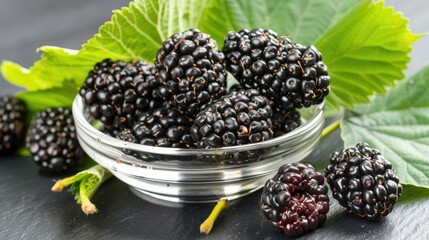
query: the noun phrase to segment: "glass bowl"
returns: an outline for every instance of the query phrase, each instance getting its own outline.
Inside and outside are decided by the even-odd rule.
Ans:
[[[312,152],[320,138],[324,121],[324,103],[311,107],[306,113],[307,117],[303,117],[301,126],[293,131],[282,136],[267,141],[251,144],[211,149],[185,149],[147,146],[123,141],[109,136],[96,129],[91,123],[91,119],[85,110],[80,96],[76,96],[73,103],[73,113],[79,142],[85,152],[99,164],[110,170],[112,174],[138,192],[163,200],[175,202],[214,202],[221,198],[235,199],[251,193],[261,188],[269,178],[273,176],[281,165],[288,163],[300,161]],[[249,158],[242,161],[236,162],[237,157],[243,160],[243,156]],[[132,152],[133,156],[125,154],[124,152]],[[136,153],[144,159],[135,158]]]

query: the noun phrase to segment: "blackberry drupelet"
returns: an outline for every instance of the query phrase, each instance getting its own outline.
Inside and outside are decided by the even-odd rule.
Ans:
[[[308,107],[314,104],[320,104],[329,92],[330,77],[328,73],[326,65],[322,62],[322,54],[313,46],[304,46],[298,43],[293,43],[290,39],[283,37],[275,39],[276,34],[269,30],[263,30],[257,29],[250,31],[241,31],[237,33],[230,32],[225,39],[224,51],[226,58],[226,62],[227,70],[233,74],[236,79],[240,81],[244,88],[254,88],[259,90],[261,94],[274,101],[276,110]]]
[[[32,122],[29,129],[26,140],[26,146],[29,149],[34,161],[44,169],[53,172],[61,172],[70,170],[82,162],[82,150],[78,142],[74,123],[71,111],[69,109],[61,108],[50,108],[37,113]]]
[[[339,152],[333,152],[330,158],[330,163],[325,170],[325,175],[334,197],[338,202],[350,212],[363,218],[372,220],[377,218],[386,216],[392,211],[394,206],[401,194],[403,189],[396,174],[390,162],[383,157],[379,150],[372,148],[366,143],[358,143],[355,147],[343,149]]]
[[[159,108],[151,112],[143,113],[138,119],[131,129],[123,130],[118,136],[119,139],[130,142],[153,146],[164,147],[189,148],[194,145],[191,137],[189,131],[192,121],[189,117],[184,114],[180,110],[173,108],[169,109]]]
[[[194,117],[204,105],[225,95],[227,75],[224,69],[224,56],[222,52],[219,52],[215,41],[211,39],[209,35],[201,32],[197,29],[192,29],[175,34],[163,42],[162,47],[157,54],[155,64],[158,74],[158,78],[163,85],[160,89],[161,94],[165,100],[171,99],[176,107],[191,117]]]
[[[240,145],[265,141],[271,139],[273,135],[272,117],[273,113],[268,101],[265,97],[261,96],[257,90],[251,89],[246,90],[243,89],[234,91],[215,102],[209,105],[198,114],[191,128],[191,132],[193,139],[197,141],[196,148],[214,148],[228,146]],[[258,157],[259,151],[249,151],[247,152],[238,152],[233,156],[236,162],[250,161]]]
[[[287,236],[296,236],[308,231],[314,230],[326,220],[326,216],[329,210],[329,198],[327,194],[328,188],[324,183],[324,178],[322,174],[315,171],[314,167],[309,164],[297,163],[292,163],[281,166],[276,175],[267,181],[263,189],[261,200],[261,209],[265,217],[272,222],[273,226],[277,229],[284,232]]]
[[[292,109],[290,110],[285,110],[277,112],[274,113],[273,120],[274,137],[278,137],[283,135],[297,128],[301,125],[301,117],[300,112],[296,109]]]
[[[12,96],[0,96],[0,156],[10,155],[16,150],[20,143],[24,129],[24,118],[27,111],[25,106],[23,102],[16,98]]]
[[[123,61],[113,61],[110,59],[106,59],[94,65],[94,69],[89,72],[84,84],[80,90],[80,94],[91,115],[96,119],[99,119],[109,129],[115,130],[115,124],[121,130],[132,126],[136,117],[141,113],[145,111],[154,109],[162,106],[163,102],[158,89],[159,85],[155,77],[155,68],[143,61],[131,62],[127,63]]]

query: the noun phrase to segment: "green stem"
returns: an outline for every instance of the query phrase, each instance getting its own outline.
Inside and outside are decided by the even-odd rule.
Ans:
[[[212,211],[208,218],[200,225],[200,232],[202,233],[209,234],[212,228],[215,221],[221,212],[227,208],[228,206],[228,200],[226,199],[220,199],[213,210]]]
[[[322,132],[321,139],[323,139],[337,129],[340,125],[340,120],[338,120],[332,123],[328,126],[324,128]]]
[[[86,183],[89,178],[89,176],[87,176],[81,181],[79,191],[80,199],[82,203],[81,208],[84,213],[89,214],[93,214],[98,211],[93,203],[92,204],[87,194]]]
[[[58,180],[51,189],[51,190],[56,192],[60,192],[66,187],[70,185],[74,182],[75,178],[75,175],[62,179]]]

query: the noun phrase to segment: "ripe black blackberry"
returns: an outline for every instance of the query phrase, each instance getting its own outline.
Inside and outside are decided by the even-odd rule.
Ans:
[[[43,169],[53,172],[59,172],[68,171],[82,162],[82,150],[78,142],[72,114],[69,109],[61,108],[50,108],[37,113],[32,122],[29,129],[26,140],[26,146],[29,149],[34,161]]]
[[[106,59],[94,65],[94,69],[89,72],[86,80],[80,90],[80,94],[85,105],[87,105],[89,112],[95,119],[99,119],[109,129],[114,130],[116,125],[121,130],[132,126],[136,116],[145,111],[154,109],[162,106],[163,102],[158,89],[159,84],[155,78],[155,68],[143,61],[131,62],[127,63],[123,61],[113,61],[110,59]]]
[[[158,79],[162,82],[161,93],[165,99],[172,99],[175,106],[189,116],[194,117],[204,105],[223,96],[226,92],[226,84],[227,76],[223,66],[224,62],[224,56],[222,52],[219,52],[215,41],[211,39],[209,35],[201,32],[197,29],[191,29],[180,33],[176,33],[163,42],[162,47],[158,52],[156,57],[155,66],[158,72]]]
[[[190,135],[189,130],[192,123],[191,119],[177,109],[173,108],[169,109],[159,108],[151,112],[145,112],[140,116],[131,129],[123,130],[118,136],[119,139],[130,142],[153,146],[164,147],[185,148],[189,148],[193,146],[193,141]]]
[[[225,64],[226,68],[237,80],[241,81],[241,79],[248,79],[252,73],[253,64],[260,59],[269,58],[273,58],[277,52],[278,46],[277,33],[271,30],[258,29],[254,29],[250,31],[247,29],[243,29],[237,32],[230,31],[225,38],[223,51],[225,55]]]
[[[297,128],[301,125],[301,117],[300,112],[296,109],[292,109],[290,110],[284,110],[276,112],[275,112],[272,120],[273,124],[274,133],[274,137],[278,137],[283,135]]]
[[[228,146],[240,145],[265,141],[273,138],[273,128],[271,118],[273,114],[272,110],[267,99],[259,94],[258,90],[250,89],[246,90],[243,89],[234,91],[215,102],[209,105],[198,114],[191,128],[191,132],[193,139],[197,141],[196,148],[214,148]],[[236,162],[250,161],[258,156],[258,151],[249,151],[247,152],[238,152],[233,156]]]
[[[401,194],[403,189],[395,172],[392,168],[391,163],[382,156],[379,150],[371,148],[367,143],[358,143],[355,147],[343,149],[339,152],[333,152],[330,158],[330,163],[325,170],[325,175],[334,197],[344,207],[350,212],[363,218],[374,220],[379,217],[385,217],[392,211],[394,206]]]
[[[287,236],[296,236],[308,231],[314,230],[326,220],[326,215],[329,210],[329,198],[327,194],[328,188],[324,183],[324,178],[322,174],[315,171],[314,167],[309,164],[297,163],[292,163],[281,166],[276,175],[267,181],[263,189],[261,200],[261,209],[265,217],[272,222],[273,226],[277,229],[284,232]]]
[[[23,102],[16,98],[12,96],[0,96],[0,156],[9,155],[13,153],[16,150],[20,143],[24,128],[24,120],[26,113],[26,108]]]
[[[225,39],[224,50],[226,58],[226,66],[228,71],[232,73],[237,80],[239,80],[244,88],[254,88],[259,90],[261,94],[273,101],[276,105],[276,110],[308,107],[313,104],[319,104],[329,92],[330,75],[329,77],[326,66],[322,61],[322,54],[313,46],[304,46],[298,43],[294,43],[285,37],[275,38],[276,34],[269,30],[264,30],[256,29],[251,31],[241,31],[237,33],[230,32]]]

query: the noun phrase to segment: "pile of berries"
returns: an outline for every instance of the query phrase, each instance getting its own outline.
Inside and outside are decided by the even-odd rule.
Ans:
[[[225,38],[223,50],[219,50],[215,41],[207,34],[195,29],[190,29],[186,31],[174,34],[164,41],[156,56],[154,67],[143,61],[130,62],[114,61],[108,59],[96,64],[90,72],[80,91],[83,102],[92,116],[103,123],[102,131],[125,141],[160,147],[199,148],[215,148],[261,142],[286,134],[300,126],[301,118],[298,108],[307,107],[321,103],[329,91],[329,77],[320,52],[313,46],[305,46],[295,43],[284,37],[278,37],[276,33],[270,30],[259,29],[230,32]],[[246,162],[255,158],[259,153],[250,151],[245,154],[232,156],[233,163]],[[231,73],[240,84],[227,91],[227,70]]]

